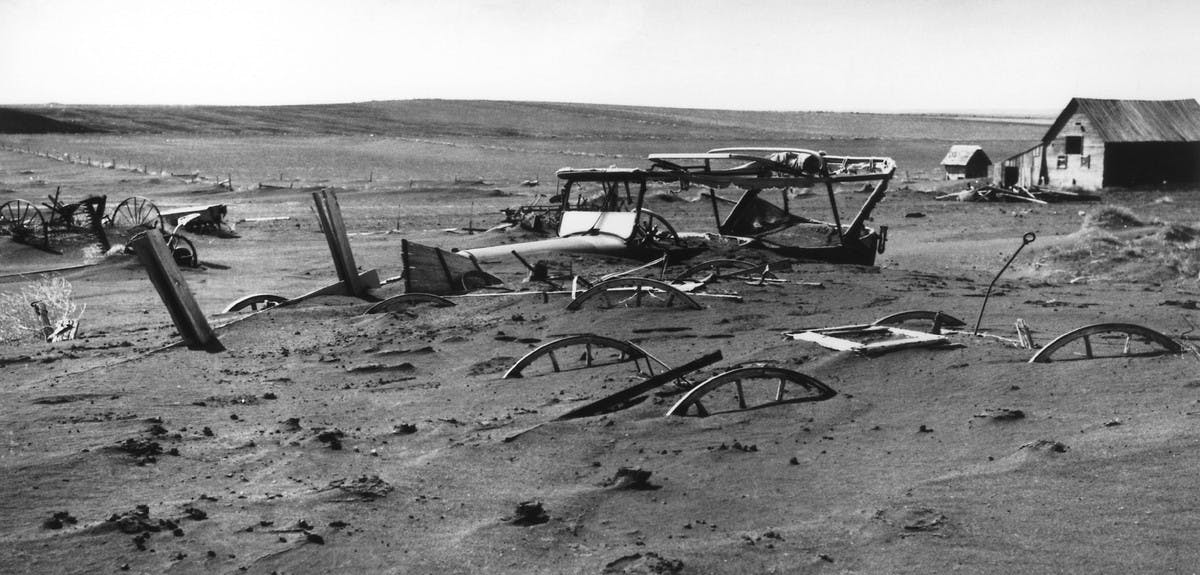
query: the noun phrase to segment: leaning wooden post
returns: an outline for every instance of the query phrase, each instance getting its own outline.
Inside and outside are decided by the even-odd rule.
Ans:
[[[366,287],[358,272],[335,194],[331,191],[322,190],[313,193],[317,213],[332,256],[339,280],[344,283],[347,289],[347,295],[361,297],[366,294]]]
[[[218,339],[198,306],[161,234],[156,230],[151,230],[133,240],[132,245],[138,257],[167,308],[177,329],[186,345],[191,349],[202,349],[212,352],[217,352],[225,349]]]

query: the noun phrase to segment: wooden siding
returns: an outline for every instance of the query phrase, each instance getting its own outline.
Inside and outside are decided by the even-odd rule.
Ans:
[[[1068,118],[1051,140],[1044,142],[1048,181],[1049,185],[1062,188],[1078,188],[1086,190],[1098,190],[1103,187],[1105,141],[1100,138],[1093,120],[1081,110]],[[1082,137],[1082,154],[1067,154],[1066,141],[1068,137]]]

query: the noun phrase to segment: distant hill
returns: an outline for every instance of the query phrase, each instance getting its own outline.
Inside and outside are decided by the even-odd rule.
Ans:
[[[1037,140],[1053,118],[826,112],[778,112],[689,109],[562,103],[462,100],[406,100],[339,104],[279,106],[23,106],[18,109],[0,109],[0,133],[10,126],[42,128],[43,132],[82,131],[135,134],[158,133],[211,134],[345,135],[364,134],[411,137],[464,136],[517,138],[678,139],[767,140],[844,138],[859,139],[915,139],[956,141],[993,140]]]
[[[64,133],[79,133],[96,131],[86,126],[51,118],[41,114],[9,108],[0,108],[0,133],[15,134]]]

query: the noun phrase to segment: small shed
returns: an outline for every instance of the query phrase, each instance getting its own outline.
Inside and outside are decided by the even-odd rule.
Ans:
[[[1037,145],[1002,162],[997,168],[996,179],[1003,185],[1037,185],[1094,190],[1110,187],[1200,183],[1200,104],[1195,100],[1114,100],[1074,98],[1067,105]]]
[[[988,176],[992,162],[979,145],[953,145],[941,163],[946,172],[946,179],[952,180],[984,177]]]

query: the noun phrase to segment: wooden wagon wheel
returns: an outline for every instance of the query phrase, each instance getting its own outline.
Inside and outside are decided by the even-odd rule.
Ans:
[[[173,257],[177,264],[193,268],[199,267],[198,253],[193,243],[187,238],[179,234],[170,233],[164,235],[165,242]]]
[[[692,266],[674,278],[673,283],[692,281],[697,281],[705,283],[715,280],[735,278],[749,278],[756,269],[762,270],[763,265],[734,259],[712,259]]]
[[[834,397],[837,392],[813,377],[783,368],[765,366],[738,368],[715,376],[697,385],[676,402],[668,411],[666,415],[683,416],[692,411],[695,415],[703,417],[713,414],[763,408],[783,404],[822,401]],[[713,392],[732,383],[732,396]],[[700,402],[701,398],[708,398],[709,408]]]
[[[253,311],[270,308],[289,300],[284,297],[272,294],[253,294],[239,299],[228,305],[221,313],[229,313],[242,311],[248,308]]]
[[[672,225],[662,216],[648,209],[644,208],[638,211],[635,230],[642,235],[643,240],[668,240],[674,242],[678,242],[679,238],[678,234]]]
[[[641,307],[645,304],[658,302],[667,307],[672,307],[676,302],[685,307],[698,310],[703,308],[695,300],[677,288],[664,282],[648,278],[627,278],[623,277],[600,281],[575,298],[565,309],[572,311],[579,310],[586,301],[598,297],[602,298],[610,308],[620,305],[628,307]],[[613,298],[616,294],[621,296],[615,303]]]
[[[49,245],[48,227],[45,218],[37,207],[30,202],[20,199],[15,199],[0,205],[0,232],[10,235],[18,242],[45,248]]]
[[[127,235],[135,235],[139,232],[157,226],[161,217],[159,210],[150,200],[139,196],[131,196],[119,203],[112,213],[109,219],[109,226]]]
[[[963,321],[953,316],[939,311],[919,310],[909,310],[892,314],[881,318],[871,324],[876,326],[887,325],[898,325],[910,321],[918,320],[931,322],[938,327],[962,328],[966,325]]]
[[[543,356],[548,358],[552,371],[557,372],[633,361],[638,372],[642,373],[641,361],[645,360],[646,370],[650,375],[654,375],[653,363],[657,363],[666,370],[667,366],[633,343],[592,334],[583,334],[561,338],[544,344],[531,351],[521,358],[504,373],[503,379],[519,378],[523,376],[523,371]],[[565,347],[584,347],[578,360],[571,362],[561,361],[555,352],[561,353]],[[611,361],[605,361],[597,355],[597,348],[610,350],[616,354],[609,354]]]
[[[1164,334],[1137,324],[1119,323],[1101,323],[1082,327],[1066,333],[1058,337],[1034,354],[1028,363],[1044,363],[1052,361],[1051,356],[1073,342],[1079,340],[1083,345],[1083,356],[1074,359],[1091,359],[1099,357],[1117,357],[1150,356],[1182,352],[1184,347]],[[1115,334],[1120,340],[1120,352],[1106,355],[1098,354],[1092,336],[1100,336],[1104,334]],[[1130,347],[1136,336],[1146,343],[1156,344],[1162,348],[1135,353],[1131,351]],[[1100,338],[1102,343],[1111,347],[1115,344],[1103,341],[1110,338]]]
[[[390,312],[402,312],[414,305],[425,303],[429,303],[436,307],[451,307],[457,304],[443,297],[433,294],[414,292],[410,292],[391,297],[373,305],[363,313],[368,314],[374,314]]]

